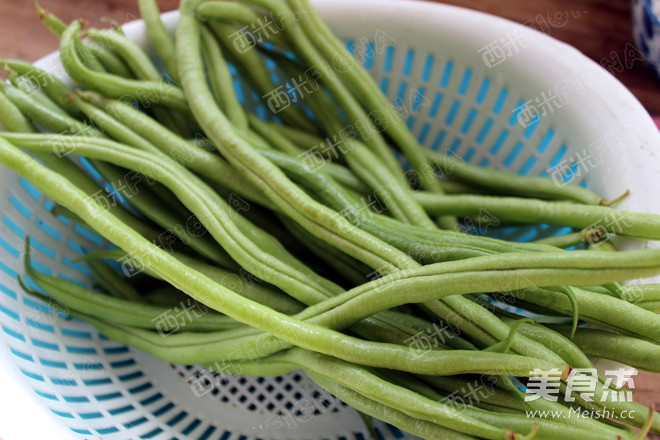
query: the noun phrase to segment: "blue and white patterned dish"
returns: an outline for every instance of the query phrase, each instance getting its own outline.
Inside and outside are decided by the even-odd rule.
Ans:
[[[637,49],[641,52],[641,56],[660,79],[660,20],[654,11],[652,4],[654,0],[632,0],[632,14],[634,39]],[[637,54],[627,53],[623,55],[630,60]]]

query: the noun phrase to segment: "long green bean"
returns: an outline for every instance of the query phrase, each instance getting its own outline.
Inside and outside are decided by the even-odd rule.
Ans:
[[[660,314],[660,301],[644,301],[646,302],[642,302],[638,303],[639,307],[643,308],[654,313]]]
[[[210,21],[205,23],[217,37],[226,53],[227,58],[236,66],[241,73],[241,78],[246,79],[262,98],[270,95],[277,87],[271,79],[268,69],[263,60],[256,51],[242,50],[242,47],[248,47],[250,43],[245,35],[233,26],[229,24],[216,21]],[[319,132],[317,128],[298,107],[292,105],[283,107],[278,115],[285,121],[310,132]]]
[[[141,295],[131,285],[127,283],[110,267],[104,261],[90,260],[87,264],[97,285],[114,297],[120,298],[140,304],[145,302]],[[34,279],[34,271],[26,270],[31,274]],[[26,266],[29,266],[30,262],[28,260]]]
[[[173,251],[172,255],[181,262],[207,276],[214,281],[246,297],[286,314],[292,314],[300,311],[302,307],[300,303],[282,292],[268,286],[252,275],[241,269],[235,271],[224,269],[179,252]],[[130,256],[121,250],[98,251],[89,255],[84,259],[97,258],[109,258],[116,261],[131,262]],[[159,278],[158,274],[152,271],[147,267],[138,267],[134,269],[142,270],[154,278]]]
[[[51,100],[49,96],[44,93],[39,85],[34,83],[30,78],[20,75],[17,72],[10,69],[6,73],[7,79],[16,87],[25,93],[32,96],[37,101],[45,107],[47,107],[52,111],[64,113],[66,114],[64,110],[59,107],[56,103]],[[8,66],[5,66],[5,70],[7,70]]]
[[[623,293],[623,298],[632,303],[655,301],[660,301],[660,284],[631,284],[621,286]]]
[[[30,80],[45,93],[61,108],[74,117],[81,117],[80,113],[70,101],[68,96],[71,91],[61,80],[54,75],[44,70],[38,68],[29,63],[17,60],[5,59],[0,59],[0,65],[6,66],[15,71],[20,75]]]
[[[85,66],[75,48],[75,42],[79,41],[77,35],[81,28],[80,22],[76,21],[69,25],[62,35],[60,46],[60,57],[65,68],[70,77],[79,85],[101,91],[108,96],[115,98],[122,98],[129,97],[147,104],[164,105],[175,110],[187,111],[188,107],[182,91],[178,88],[163,81],[157,81],[126,79],[117,75],[93,71]]]
[[[138,304],[133,301],[119,298],[114,298],[67,281],[41,274],[30,267],[28,262],[27,269],[27,274],[38,286],[48,292],[56,300],[68,308],[80,311],[98,319],[110,320],[121,325],[129,325],[141,328],[158,330],[164,332],[173,332],[182,328],[188,331],[217,331],[242,325],[234,320],[206,310],[196,309],[194,316],[184,317],[184,322],[179,324],[175,314],[186,310],[181,310],[144,304]],[[182,304],[178,305],[183,309],[190,304]]]
[[[390,247],[372,237],[367,237],[355,227],[325,207],[313,201],[285,177],[281,171],[268,161],[260,156],[248,145],[238,137],[224,115],[215,107],[204,78],[199,51],[200,46],[199,27],[195,17],[195,9],[199,2],[182,2],[181,15],[177,28],[177,48],[182,84],[194,115],[211,140],[222,150],[224,156],[266,194],[282,211],[301,224],[309,231],[325,241],[342,243],[346,253],[366,262],[371,266],[389,268],[410,266],[412,261],[392,251]],[[372,251],[378,247],[379,256]]]
[[[424,151],[431,163],[441,171],[447,178],[454,179],[479,187],[483,187],[491,191],[508,195],[513,195],[537,198],[544,198],[564,200],[570,200],[584,204],[595,205],[603,204],[603,199],[589,190],[573,184],[557,185],[553,180],[541,177],[521,176],[494,169],[489,169],[472,165],[456,157],[449,156],[435,152],[429,149]]]
[[[140,80],[169,83],[160,73],[149,57],[139,46],[123,35],[114,31],[90,29],[86,32],[91,40],[112,48],[119,54],[133,72],[136,79]],[[189,136],[189,130],[180,115],[172,113],[167,109],[156,106],[152,110],[155,116],[163,125],[184,136]]]
[[[434,231],[436,226],[419,204],[411,196],[407,182],[400,178],[403,172],[395,172],[388,168],[387,164],[380,155],[375,154],[366,144],[354,138],[354,134],[345,130],[345,123],[341,119],[338,112],[333,110],[335,103],[327,93],[311,93],[305,96],[305,101],[324,126],[332,138],[328,138],[322,145],[332,145],[332,155],[341,156],[346,162],[355,175],[365,183],[370,189],[372,199],[378,199],[381,204],[386,206],[392,216],[400,220],[405,224],[410,224]],[[286,57],[280,57],[278,62],[292,78],[305,77],[308,73],[303,71],[293,62]]]
[[[580,328],[575,334],[573,341],[578,348],[585,354],[591,356],[614,360],[640,369],[657,373],[660,372],[660,345],[644,340],[603,330],[586,328]],[[554,326],[553,328],[563,334],[566,334],[566,328],[562,326]]]
[[[100,64],[96,64],[97,68],[101,65],[110,72],[123,77],[130,77],[130,72],[127,67],[123,64],[122,60],[111,51],[101,47],[93,42],[87,41],[82,41],[81,45],[87,59],[94,58],[98,58]],[[61,37],[66,28],[66,24],[50,12],[42,9],[36,1],[35,6],[40,19],[45,26],[57,37]]]
[[[154,241],[160,235],[160,231],[134,217],[112,200],[108,196],[93,180],[66,157],[59,158],[52,154],[36,153],[36,157],[45,165],[77,183],[84,192],[106,206],[113,214],[123,222],[129,225],[143,236]],[[21,112],[4,94],[0,92],[0,123],[8,130],[14,132],[35,132],[36,128],[32,124]],[[67,152],[58,148],[54,150],[62,156]]]
[[[105,236],[154,269],[166,280],[214,308],[223,311],[228,315],[247,322],[286,340],[293,338],[299,344],[307,345],[313,341],[318,342],[318,336],[333,334],[332,339],[340,339],[327,346],[328,354],[337,355],[338,351],[348,350],[344,355],[348,355],[351,351],[350,345],[343,343],[346,337],[337,335],[327,330],[315,327],[313,331],[308,333],[311,329],[296,319],[296,331],[292,333],[286,330],[290,322],[290,318],[259,306],[223,288],[197,272],[186,270],[185,280],[174,268],[182,265],[169,255],[149,244],[132,231],[128,230],[115,219],[86,198],[83,194],[69,184],[63,182],[61,177],[45,169],[3,140],[2,161],[13,169],[29,177],[41,190],[51,195],[59,202],[71,208],[90,224],[98,227]],[[418,369],[422,363],[418,360],[414,362],[404,357],[400,360],[404,367]],[[556,276],[545,276],[542,271],[538,278],[553,282]],[[523,363],[515,370],[519,374],[530,366]],[[456,368],[458,364],[448,363],[442,364],[442,368]],[[383,348],[388,354],[391,363],[392,347]],[[352,360],[363,360],[364,354],[360,348],[358,357]],[[511,356],[517,360],[518,356],[510,355],[488,354],[488,356]],[[52,178],[61,183],[56,186],[51,183]],[[642,269],[641,274],[651,271]],[[433,368],[441,367],[436,363]],[[470,280],[475,277],[465,277]],[[490,278],[494,274],[487,274]],[[218,296],[213,291],[223,296]]]
[[[16,87],[2,82],[0,85],[0,90],[29,118],[51,130],[57,133],[82,134],[93,136],[99,136],[102,134],[93,127],[77,120],[65,114],[53,111],[48,107],[41,104]]]
[[[580,319],[624,333],[636,335],[660,343],[660,316],[620,299],[610,296],[596,293],[577,287],[574,290],[579,307]],[[551,289],[532,288],[512,291],[512,295],[531,303],[541,305],[550,309],[570,314],[572,310],[570,302],[566,296]]]
[[[601,254],[603,255],[598,255],[599,258],[608,258],[612,256],[608,254]],[[27,172],[25,171],[31,169],[30,167],[21,167],[20,171],[23,172]],[[34,168],[34,164],[29,164],[32,165],[32,170]],[[591,276],[587,278],[591,279]],[[527,261],[527,259],[523,260],[526,261]],[[170,276],[172,276],[171,273]],[[72,199],[67,199],[70,200]],[[554,282],[554,277],[553,280]]]
[[[83,96],[95,105],[103,109],[124,125],[139,134],[168,155],[207,179],[241,196],[265,206],[271,206],[268,200],[255,188],[253,184],[240,174],[222,158],[204,149],[193,145],[161,125],[156,121],[126,103],[108,99],[93,94]]]
[[[476,196],[463,195],[459,196],[447,195],[443,196],[418,192],[413,195],[429,212],[436,215],[449,214],[464,216],[478,215],[482,210],[487,210],[493,217],[501,219],[514,220],[527,223],[544,223],[569,226],[579,228],[601,227],[611,233],[637,238],[650,239],[655,240],[660,239],[660,216],[654,214],[625,212],[602,206],[584,206],[566,202],[550,202],[539,200],[508,197]]]
[[[246,130],[248,125],[247,117],[233,90],[232,77],[223,56],[221,48],[214,35],[211,31],[204,27],[201,27],[202,48],[209,81],[217,102],[227,115],[231,123],[239,130]]]
[[[399,427],[412,434],[428,440],[465,440],[474,439],[474,437],[464,435],[456,431],[446,429],[427,421],[421,421],[393,408],[367,398],[348,387],[340,385],[320,375],[310,372],[306,372],[318,385],[358,410],[379,419]]]
[[[288,3],[293,11],[303,15],[299,23],[301,31],[297,39],[302,40],[307,40],[310,46],[315,47],[319,56],[309,59],[311,65],[329,66],[320,56],[319,52],[328,60],[337,61],[337,54],[348,68],[339,70],[339,76],[344,78],[350,84],[351,88],[367,111],[384,113],[388,116],[382,128],[394,141],[411,163],[412,168],[419,172],[424,188],[442,195],[442,189],[435,176],[424,172],[428,165],[424,150],[406,127],[402,120],[391,107],[371,76],[351,57],[318,16],[314,9],[308,1],[300,0],[289,0]],[[261,3],[269,6],[274,3],[267,0],[259,0],[257,4]],[[292,27],[291,32],[296,32],[296,22],[285,24]],[[323,72],[324,75],[330,75],[334,76],[334,72]],[[451,221],[447,220],[443,224],[453,226]]]
[[[401,385],[435,401],[446,402],[471,417],[494,426],[505,427],[521,432],[531,431],[535,429],[535,424],[538,431],[534,438],[553,440],[559,438],[591,438],[595,439],[602,438],[622,438],[624,433],[617,429],[614,429],[603,424],[596,424],[592,423],[588,426],[582,425],[567,425],[551,420],[535,417],[530,417],[526,414],[494,412],[473,407],[473,402],[479,400],[481,395],[493,392],[494,388],[484,390],[482,394],[474,393],[466,399],[457,398],[455,402],[441,395],[424,383],[408,375],[397,373],[391,373],[386,376]],[[474,381],[467,389],[474,390],[475,386]]]
[[[156,0],[138,0],[138,4],[141,15],[145,23],[146,29],[153,47],[163,62],[168,72],[170,77],[174,82],[178,82],[177,64],[175,58],[175,47],[173,39],[165,27],[160,17],[160,12]]]

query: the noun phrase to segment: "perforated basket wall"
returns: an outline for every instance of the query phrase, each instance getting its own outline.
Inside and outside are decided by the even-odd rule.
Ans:
[[[590,186],[607,198],[616,197],[627,188],[633,192],[621,207],[660,213],[660,199],[652,196],[658,174],[658,133],[640,104],[609,74],[571,48],[539,33],[501,19],[453,7],[413,2],[327,0],[316,3],[327,20],[375,78],[385,93],[407,116],[407,125],[425,147],[454,154],[472,163],[528,175],[552,175],[559,180]],[[72,262],[85,249],[102,249],[108,244],[94,233],[48,213],[53,203],[20,177],[2,168],[0,172],[0,332],[2,367],[20,371],[26,393],[33,395],[75,438],[132,439],[360,439],[369,437],[356,412],[319,391],[305,376],[297,373],[274,379],[214,376],[198,368],[166,364],[138,351],[107,340],[88,324],[56,314],[49,306],[24,295],[17,284],[25,236],[31,236],[37,270],[87,285],[90,275],[84,265]],[[551,229],[543,225],[532,228],[502,228],[491,231],[511,239],[528,240]],[[126,34],[145,47],[149,46],[140,22],[126,25]],[[375,426],[381,438],[412,438],[394,428],[379,423]],[[51,57],[41,64],[61,74]],[[165,14],[166,23],[173,28],[177,14]],[[244,93],[246,102],[257,105],[257,98]],[[644,243],[620,243],[625,247],[640,247]]]

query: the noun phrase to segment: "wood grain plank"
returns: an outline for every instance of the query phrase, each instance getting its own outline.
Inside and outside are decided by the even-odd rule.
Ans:
[[[611,58],[612,54],[623,58],[627,45],[633,44],[629,0],[614,0],[607,2],[596,0],[510,0],[503,2],[492,0],[444,0],[443,3],[465,7],[501,16],[520,23],[532,24],[534,28],[544,31],[553,37],[573,45],[596,62]],[[19,58],[32,61],[52,51],[57,49],[57,40],[38,23],[31,0],[22,0],[15,2],[5,1],[0,3],[0,28],[3,36],[0,40],[0,56]],[[93,25],[102,25],[101,17],[123,23],[139,16],[135,0],[42,0],[43,6],[67,21],[83,17]],[[636,61],[622,72],[613,72],[638,98],[652,114],[660,114],[660,82],[642,61]],[[547,22],[550,15],[568,13],[571,17],[564,25],[544,26],[542,22]],[[162,10],[176,9],[178,0],[158,0]],[[572,16],[579,12],[578,18]]]

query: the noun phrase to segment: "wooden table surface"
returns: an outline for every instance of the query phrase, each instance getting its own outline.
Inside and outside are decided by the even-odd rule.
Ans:
[[[624,59],[626,46],[633,43],[630,15],[630,0],[509,0],[505,1],[485,0],[442,0],[442,2],[471,8],[501,16],[522,23],[535,22],[534,27],[574,46],[597,62],[617,56]],[[56,49],[57,41],[39,22],[34,11],[32,0],[5,0],[0,2],[0,56],[19,58],[32,61]],[[83,17],[96,26],[101,24],[101,17],[123,23],[139,16],[136,0],[40,0],[43,6],[67,21]],[[652,114],[660,114],[660,82],[642,61],[637,60],[628,68],[616,75],[638,98]],[[548,15],[556,12],[569,14],[569,19],[564,26],[546,26]],[[178,0],[158,0],[162,11],[177,8]]]
[[[633,44],[630,14],[630,0],[509,0],[505,1],[485,0],[443,0],[443,3],[453,4],[491,13],[522,23],[535,23],[534,27],[560,40],[571,44],[599,63],[604,59],[611,59],[613,55],[623,57],[627,44]],[[0,57],[18,58],[33,61],[58,48],[57,40],[39,23],[31,0],[0,1]],[[86,19],[93,25],[103,25],[101,18],[123,23],[139,17],[136,0],[40,0],[42,6],[67,21],[82,17]],[[636,61],[622,72],[615,74],[638,98],[651,114],[660,114],[660,82],[642,61]],[[660,377],[643,374],[636,380],[637,400],[647,405],[654,403],[660,409]],[[569,13],[569,19],[564,26],[545,27],[549,14],[558,13]],[[177,8],[179,0],[158,0],[163,11]]]

